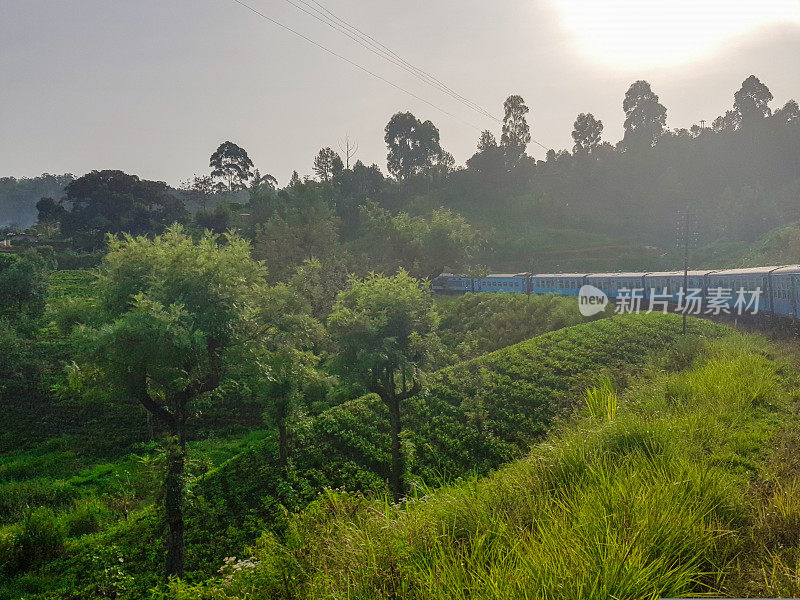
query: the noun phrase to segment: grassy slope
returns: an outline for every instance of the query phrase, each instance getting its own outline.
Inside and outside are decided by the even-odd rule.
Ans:
[[[522,455],[545,433],[551,420],[568,407],[581,388],[604,372],[621,384],[646,362],[652,351],[673,345],[679,336],[679,321],[672,317],[646,316],[610,319],[564,329],[441,371],[431,381],[431,391],[407,404],[407,449],[414,481],[433,483],[474,472],[481,473]],[[324,486],[342,486],[382,494],[388,472],[388,424],[383,403],[369,395],[332,409],[299,427],[293,469],[286,478],[276,469],[277,448],[273,437],[251,445],[249,449],[193,482],[187,512],[188,566],[193,578],[203,578],[215,572],[224,556],[237,552],[266,528],[281,532],[286,524],[285,508],[294,511],[313,499]],[[50,590],[48,597],[65,597],[56,589],[87,588],[86,595],[108,588],[124,597],[136,597],[159,580],[161,557],[161,531],[156,513],[149,508],[102,532],[70,541],[65,556],[24,577],[28,590]],[[726,329],[709,323],[692,322],[693,331],[718,334]],[[102,583],[109,569],[119,573],[117,583]]]
[[[739,242],[720,242],[701,249],[697,252],[698,263],[708,268],[728,268],[791,264],[797,264],[800,260],[800,223],[793,223],[772,230],[751,244]]]
[[[583,417],[534,448],[530,456],[481,479],[472,479],[435,491],[431,495],[397,507],[334,491],[324,494],[295,520],[285,547],[266,534],[249,560],[227,566],[228,581],[201,586],[176,586],[169,596],[176,599],[267,598],[588,598],[651,598],[703,594],[776,596],[797,594],[800,581],[800,498],[797,493],[800,462],[792,453],[800,444],[800,427],[795,423],[797,363],[787,364],[763,339],[736,337],[712,343],[688,372],[670,373],[655,369],[624,392],[614,420]],[[663,363],[669,369],[694,354],[689,351]]]

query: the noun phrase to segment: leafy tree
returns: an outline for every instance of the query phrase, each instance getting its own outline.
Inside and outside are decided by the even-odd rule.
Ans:
[[[385,141],[388,147],[387,164],[389,172],[399,180],[405,180],[413,176],[418,175],[440,163],[447,162],[446,153],[441,149],[439,131],[430,120],[422,122],[409,112],[402,113],[398,112],[390,120],[385,129]]]
[[[572,137],[575,143],[573,149],[574,154],[588,154],[597,148],[600,143],[603,129],[603,125],[601,121],[596,119],[591,113],[580,113],[577,117],[574,126]]]
[[[253,163],[244,149],[229,141],[224,141],[211,156],[209,166],[213,169],[211,174],[213,178],[222,180],[224,184],[219,184],[221,188],[232,192],[240,189],[244,189],[248,180],[253,176]]]
[[[375,269],[393,271],[401,267],[410,269],[413,274],[422,277],[434,277],[446,269],[457,270],[465,268],[467,260],[479,244],[479,237],[463,216],[448,209],[441,208],[425,216],[412,216],[404,212],[394,215],[374,203],[369,203],[362,208],[366,241],[371,249],[372,265]]]
[[[252,177],[249,187],[250,194],[258,193],[262,191],[272,191],[276,190],[278,186],[278,182],[276,178],[269,174],[261,175],[260,171],[256,169]]]
[[[52,255],[52,249],[29,249],[18,255],[0,255],[0,313],[11,311],[36,315],[40,314],[44,305],[48,274],[54,269],[56,265]]]
[[[467,160],[467,166],[470,170],[487,176],[492,183],[497,183],[497,176],[503,171],[504,165],[503,153],[497,143],[495,136],[489,130],[484,130],[480,136],[477,147],[477,152],[471,158]]]
[[[70,210],[61,215],[61,232],[64,237],[72,237],[75,245],[89,249],[96,249],[102,245],[106,233],[128,233],[135,235],[161,232],[167,226],[186,217],[186,211],[182,202],[171,193],[166,183],[144,180],[120,171],[93,171],[69,183],[66,188],[66,195],[61,203],[70,206]]]
[[[392,458],[391,487],[394,500],[399,501],[403,494],[404,465],[401,444],[401,408],[403,401],[419,392],[422,386],[422,373],[438,341],[436,334],[438,319],[429,290],[401,269],[393,278],[374,274],[363,280],[352,280],[348,289],[340,293],[328,322],[329,330],[340,348],[336,360],[343,373],[357,381],[370,391],[378,394],[389,409],[391,425],[391,450]]]
[[[800,107],[794,99],[787,101],[783,107],[775,111],[772,117],[782,124],[796,123],[800,118]]]
[[[764,84],[754,75],[750,75],[747,79],[743,81],[741,88],[734,94],[734,110],[739,116],[741,124],[746,126],[753,122],[757,122],[766,117],[770,116],[771,110],[767,104],[774,98],[768,87]]]
[[[508,97],[504,103],[504,114],[500,146],[504,155],[507,167],[511,169],[518,165],[531,139],[530,129],[526,117],[529,111],[522,97],[518,95],[513,95]]]
[[[219,203],[211,210],[200,210],[194,215],[193,226],[201,231],[208,230],[217,233],[223,233],[230,229],[232,218],[232,213],[230,205],[226,203]]]
[[[290,210],[274,215],[261,225],[257,226],[254,238],[254,256],[264,260],[269,271],[271,281],[285,281],[294,270],[307,259],[328,257],[338,246],[339,242],[337,230],[337,221],[325,205],[308,207],[304,210]]]
[[[264,399],[265,416],[270,423],[277,427],[279,436],[279,459],[282,467],[286,467],[289,454],[289,424],[292,417],[300,408],[303,400],[314,395],[308,392],[315,387],[324,387],[324,376],[315,368],[319,359],[312,352],[324,338],[325,333],[321,323],[312,316],[310,304],[289,285],[280,284],[264,290],[256,305],[262,340],[253,346],[254,359],[247,362],[257,366],[253,386]]]
[[[207,210],[207,205],[208,201],[215,192],[215,188],[213,178],[206,175],[202,176],[194,175],[192,178],[182,182],[180,188],[184,193],[188,195],[188,199],[193,204],[200,207],[203,211]]]
[[[739,128],[741,120],[739,113],[733,110],[727,110],[725,115],[719,116],[712,122],[712,130],[718,133],[730,131],[733,131]]]
[[[41,223],[47,223],[60,222],[66,213],[66,210],[61,202],[55,200],[49,197],[43,197],[36,203],[37,215],[37,221]]]
[[[303,297],[311,307],[312,315],[319,319],[327,318],[331,311],[338,293],[347,287],[349,279],[353,273],[364,270],[347,251],[340,250],[337,254],[326,256],[324,261],[316,258],[306,260],[299,266],[289,280],[289,284],[294,291]]]
[[[240,367],[244,353],[237,351],[237,344],[252,337],[251,317],[262,289],[264,269],[251,258],[248,242],[231,233],[221,237],[208,233],[196,242],[186,235],[179,225],[154,238],[127,236],[109,239],[109,250],[101,267],[98,281],[99,299],[110,318],[103,326],[83,329],[85,365],[74,372],[74,379],[104,391],[112,398],[122,396],[134,399],[169,429],[170,436],[164,503],[168,529],[166,567],[167,576],[183,576],[184,544],[183,496],[187,429],[193,402],[216,389],[233,366]]]
[[[327,182],[343,171],[344,167],[341,157],[335,151],[328,147],[320,150],[314,160],[313,168],[314,172],[321,181]]]
[[[623,147],[627,149],[653,146],[661,136],[666,126],[666,109],[659,101],[659,97],[653,92],[649,83],[643,80],[638,80],[632,84],[626,93],[623,103],[623,109],[626,115],[624,126],[625,131],[623,141]]]
[[[477,151],[480,153],[485,152],[496,149],[498,146],[495,136],[489,130],[485,130],[481,132],[477,146]]]

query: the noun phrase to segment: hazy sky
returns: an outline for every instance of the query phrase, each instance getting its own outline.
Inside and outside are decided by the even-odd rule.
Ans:
[[[473,153],[480,129],[491,128],[499,139],[499,125],[425,84],[291,6],[287,0],[241,0],[458,117],[452,117],[376,79],[248,11],[233,0],[0,0],[0,176],[71,172],[80,175],[92,169],[117,169],[175,184],[193,174],[208,172],[208,156],[227,138],[246,148],[257,167],[285,184],[293,169],[308,174],[316,151],[349,135],[360,147],[357,158],[385,169],[384,127],[393,112],[407,110],[438,125],[443,145],[461,165]],[[734,92],[751,72],[771,88],[775,108],[800,95],[800,0],[401,0],[318,0],[326,7],[468,98],[501,117],[503,100],[511,93],[521,94],[529,106],[533,137],[548,147],[571,148],[570,132],[577,112],[592,112],[605,123],[604,139],[615,143],[622,135],[622,98],[632,80],[648,79],[668,110],[668,126],[677,127],[712,119],[731,106]],[[528,152],[541,159],[546,151],[532,144]]]

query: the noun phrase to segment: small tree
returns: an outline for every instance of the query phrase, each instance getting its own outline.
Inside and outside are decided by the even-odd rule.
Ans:
[[[575,155],[581,154],[586,155],[595,150],[600,143],[603,129],[603,125],[601,121],[596,119],[591,113],[580,113],[577,117],[574,126],[572,137],[575,143],[573,149]]]
[[[234,235],[216,236],[207,232],[197,243],[186,235],[180,226],[173,226],[161,236],[109,238],[109,251],[101,267],[98,285],[100,301],[110,318],[103,326],[82,330],[85,345],[84,364],[76,373],[113,396],[126,396],[137,401],[167,427],[170,435],[164,504],[168,529],[166,575],[182,577],[184,557],[183,484],[187,428],[192,401],[216,389],[231,366],[230,352],[242,338],[249,339],[251,330],[250,321],[265,275],[263,267],[251,258],[248,242]],[[237,368],[241,356],[236,353]]]
[[[47,284],[49,274],[56,266],[51,248],[41,249],[29,249],[18,255],[0,255],[0,317],[5,312],[21,313],[25,312],[32,315],[39,315],[44,307]]]
[[[329,181],[336,175],[342,172],[344,167],[341,157],[332,148],[327,147],[320,150],[314,160],[313,167],[314,172],[321,181],[325,182]]]
[[[394,500],[399,501],[403,494],[404,463],[401,448],[401,406],[403,401],[421,391],[423,369],[431,358],[432,351],[438,341],[436,334],[438,318],[429,289],[401,269],[394,277],[373,274],[364,280],[351,279],[349,288],[339,294],[329,321],[329,330],[339,346],[337,361],[343,373],[361,383],[366,389],[379,395],[389,409],[391,424],[391,487]]]
[[[255,323],[258,333],[250,347],[254,360],[246,362],[257,367],[255,371],[251,370],[253,387],[264,400],[266,421],[278,428],[279,440],[279,459],[282,467],[286,467],[289,453],[289,422],[311,388],[324,387],[324,376],[315,369],[319,358],[312,353],[326,334],[322,324],[311,315],[311,304],[289,285],[279,284],[263,291],[256,306]]]

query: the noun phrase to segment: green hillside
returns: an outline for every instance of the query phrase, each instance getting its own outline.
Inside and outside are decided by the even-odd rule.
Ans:
[[[800,262],[800,223],[795,222],[772,230],[754,242],[749,244],[744,242],[718,242],[709,246],[702,248],[695,252],[694,260],[698,264],[708,268],[730,268],[793,264]]]
[[[202,586],[176,585],[168,597],[183,599],[260,598],[649,598],[712,594],[736,597],[794,595],[798,592],[795,563],[800,552],[800,508],[797,492],[798,463],[794,452],[800,440],[796,422],[797,353],[786,354],[756,337],[735,337],[675,354],[693,362],[688,371],[649,369],[618,396],[607,387],[599,389],[600,410],[586,411],[533,449],[530,456],[483,478],[471,478],[396,506],[337,491],[326,492],[293,520],[284,544],[266,533],[246,557],[228,560],[222,570],[225,578]]]
[[[680,319],[653,315],[617,317],[565,328],[440,371],[430,377],[428,392],[406,403],[404,440],[410,476],[418,491],[464,476],[483,473],[520,457],[547,432],[556,417],[568,414],[586,386],[604,376],[623,386],[653,359],[654,353],[672,348],[680,339]],[[299,510],[326,488],[356,489],[374,498],[383,498],[389,467],[387,410],[377,396],[365,396],[329,409],[300,425],[287,473],[279,468],[277,440],[271,432],[262,439],[245,438],[246,450],[226,461],[241,441],[199,443],[187,505],[187,564],[189,581],[213,576],[226,556],[238,555],[266,529],[284,537],[290,522],[289,511]],[[163,541],[159,516],[149,503],[147,469],[158,469],[160,453],[134,456],[115,463],[85,464],[86,472],[77,478],[68,476],[77,460],[64,448],[54,454],[46,450],[39,461],[27,454],[6,467],[7,489],[21,489],[14,497],[47,507],[36,517],[68,535],[55,551],[32,560],[33,571],[13,566],[19,557],[15,540],[27,521],[14,522],[4,528],[4,572],[13,576],[3,597],[68,597],[68,590],[81,590],[87,595],[115,594],[135,599],[158,583]],[[66,525],[79,517],[86,503],[99,494],[118,499],[124,496],[110,487],[122,484],[119,477],[130,479],[131,506],[123,520],[117,512],[101,513],[87,535]],[[729,332],[725,327],[692,320],[691,332],[713,337]],[[35,485],[64,491],[63,497],[36,499],[24,485]],[[42,461],[59,461],[65,478],[60,481],[50,468],[39,470]],[[112,583],[102,579],[111,567],[116,574]],[[50,479],[36,479],[48,471]],[[220,450],[206,459],[212,448]]]

